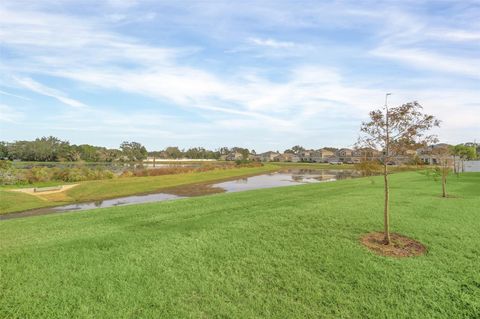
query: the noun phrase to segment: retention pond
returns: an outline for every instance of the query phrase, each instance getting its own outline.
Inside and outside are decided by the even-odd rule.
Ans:
[[[206,184],[196,184],[186,185],[164,190],[161,192],[149,194],[129,196],[92,202],[78,203],[60,206],[37,209],[22,212],[0,215],[0,220],[23,217],[86,210],[100,208],[129,205],[143,203],[158,202],[188,197],[205,195],[214,193],[233,192],[296,185],[309,183],[328,182],[345,179],[360,177],[359,173],[353,170],[347,170],[325,169],[320,170],[304,169],[289,169],[276,172],[254,176],[238,178],[226,181]]]

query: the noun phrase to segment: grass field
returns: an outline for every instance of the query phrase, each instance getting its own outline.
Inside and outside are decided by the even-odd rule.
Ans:
[[[19,188],[17,186],[0,187],[0,214],[2,214],[31,209],[65,204],[75,202],[93,201],[136,194],[146,193],[158,191],[167,188],[181,185],[213,181],[248,175],[257,174],[278,169],[278,166],[269,165],[265,165],[261,167],[252,167],[225,169],[219,169],[211,171],[147,177],[135,177],[88,181],[79,183],[80,185],[67,191],[55,194],[43,195],[41,197],[8,191],[14,188]],[[46,183],[41,183],[35,186],[49,186],[67,184],[62,182],[50,182]]]
[[[379,177],[199,197],[167,202],[0,221],[0,318],[219,318],[480,318],[480,174],[471,173],[449,179],[448,187],[454,198],[440,198],[440,184],[416,172],[392,174],[392,230],[422,241],[428,248],[426,256],[404,259],[377,256],[361,246],[358,241],[362,234],[382,229],[382,183]]]

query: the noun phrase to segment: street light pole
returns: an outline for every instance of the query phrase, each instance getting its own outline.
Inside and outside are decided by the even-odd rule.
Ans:
[[[386,93],[385,100],[385,108],[386,112],[385,119],[385,146],[384,153],[385,151],[383,167],[384,165],[384,191],[385,195],[384,210],[384,244],[389,245],[391,241],[390,235],[389,224],[389,193],[388,176],[388,172],[387,163],[389,155],[389,115],[388,106],[387,101],[388,103],[388,97],[392,93]]]

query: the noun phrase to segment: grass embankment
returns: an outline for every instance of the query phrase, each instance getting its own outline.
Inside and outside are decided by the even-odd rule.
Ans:
[[[403,259],[377,256],[360,245],[359,240],[362,234],[382,229],[382,177],[360,179],[208,196],[174,201],[4,221],[0,223],[0,318],[63,318],[67,317],[98,318],[177,318],[181,317],[284,318],[478,318],[480,314],[480,212],[480,174],[466,174],[448,181],[449,191],[457,198],[440,198],[440,184],[416,172],[392,174],[392,230],[421,241],[429,249],[425,256]]]
[[[252,167],[221,169],[217,169],[212,171],[145,177],[133,177],[81,182],[74,188],[64,192],[54,194],[37,196],[8,191],[15,188],[19,186],[5,187],[0,188],[0,214],[65,204],[76,202],[92,201],[124,196],[153,192],[172,187],[189,184],[208,182],[242,176],[257,174],[278,169],[278,166],[269,165],[265,165],[261,167]],[[48,186],[66,184],[62,182],[53,183],[49,181]],[[43,183],[35,186],[44,186],[47,184]]]

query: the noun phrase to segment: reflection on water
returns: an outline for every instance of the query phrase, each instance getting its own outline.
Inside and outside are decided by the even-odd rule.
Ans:
[[[50,208],[53,210],[58,211],[67,211],[84,210],[96,208],[101,208],[119,206],[129,205],[133,204],[153,202],[162,201],[173,199],[181,198],[181,196],[174,195],[170,194],[160,193],[155,193],[157,194],[138,195],[118,198],[106,200],[102,200],[88,203],[81,203],[62,206]]]
[[[360,177],[358,173],[352,170],[320,170],[298,169],[292,169],[284,171],[250,177],[214,184],[213,187],[221,188],[228,192],[234,192],[257,189],[277,187],[311,183],[334,181],[341,179],[346,179],[356,177]]]
[[[36,209],[22,212],[3,215],[0,215],[0,220],[7,219],[32,216],[75,211],[79,211],[97,208],[102,208],[118,206],[122,206],[143,203],[166,201],[167,200],[182,198],[184,196],[179,196],[171,194],[161,193],[156,194],[138,195],[98,201],[74,204]]]
[[[350,170],[321,170],[299,169],[290,169],[277,172],[249,177],[244,177],[229,181],[207,185],[187,185],[183,187],[177,187],[175,191],[161,193],[142,195],[138,195],[98,201],[38,209],[22,212],[4,215],[0,215],[0,220],[21,217],[66,212],[127,205],[142,203],[157,202],[187,197],[186,194],[199,195],[212,193],[212,190],[230,192],[235,192],[258,189],[322,182],[328,182],[343,179],[347,179],[361,176],[356,171]],[[192,191],[192,188],[198,188],[196,192]],[[181,192],[182,188],[185,188],[185,192]],[[176,193],[183,196],[175,195]]]

